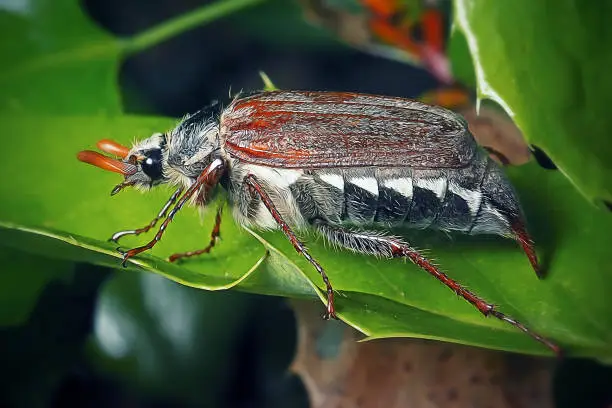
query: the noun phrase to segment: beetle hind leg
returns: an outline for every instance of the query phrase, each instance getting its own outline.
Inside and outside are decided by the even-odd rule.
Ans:
[[[169,262],[175,262],[185,258],[197,256],[202,254],[209,253],[216,244],[220,236],[220,230],[222,218],[222,206],[218,206],[215,221],[215,223],[211,235],[209,244],[204,248],[196,250],[179,253],[172,254],[169,258]]]
[[[485,316],[491,316],[510,324],[544,345],[557,355],[561,356],[561,348],[557,345],[543,336],[533,331],[517,320],[497,310],[495,306],[476,295],[449,277],[419,252],[408,244],[397,237],[388,236],[378,232],[366,231],[353,231],[337,226],[327,224],[321,221],[315,221],[313,225],[326,239],[335,244],[355,252],[387,258],[407,258],[441,282],[446,286],[475,307]]]
[[[523,221],[520,219],[515,219],[511,224],[511,229],[514,234],[514,238],[520,245],[527,256],[537,276],[537,277],[541,279],[545,277],[545,271],[543,271],[539,263],[533,240],[529,234],[525,226]]]

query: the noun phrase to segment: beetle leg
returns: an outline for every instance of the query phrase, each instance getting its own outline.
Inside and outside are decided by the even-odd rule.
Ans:
[[[327,298],[327,307],[326,312],[323,317],[325,319],[333,318],[338,319],[335,312],[334,291],[329,279],[321,265],[310,255],[305,246],[298,238],[281,216],[270,197],[265,191],[262,186],[254,175],[249,174],[244,178],[244,182],[253,192],[258,195],[281,229],[292,244],[296,251],[306,258],[314,267],[321,276],[326,286]]]
[[[218,206],[217,210],[214,227],[211,233],[210,243],[204,248],[202,249],[180,253],[176,253],[170,256],[169,259],[170,262],[174,262],[180,259],[200,255],[205,253],[209,253],[215,245],[217,241],[220,236],[220,229],[222,217],[222,206]]]
[[[534,243],[531,237],[527,231],[524,224],[523,220],[516,218],[511,224],[511,228],[515,235],[515,239],[523,249],[529,260],[537,276],[537,277],[541,279],[545,277],[545,273],[540,266],[535,248]]]
[[[171,206],[175,203],[183,189],[182,187],[179,187],[172,195],[169,199],[164,205],[158,214],[149,224],[144,227],[133,230],[129,230],[119,231],[113,234],[109,241],[117,243],[119,239],[125,236],[130,235],[136,235],[136,236],[149,231],[150,229],[154,227],[159,220],[165,218],[167,213]]]
[[[140,253],[150,249],[158,242],[160,241],[167,227],[177,213],[193,195],[200,191],[202,187],[209,189],[215,186],[221,177],[225,169],[225,163],[220,159],[215,159],[198,177],[194,183],[190,186],[168,214],[165,220],[160,226],[158,231],[152,240],[148,243],[142,246],[125,251],[119,248],[117,249],[123,256],[123,260],[122,265],[125,266],[128,259]]]
[[[476,295],[442,272],[432,263],[407,243],[396,237],[383,235],[377,232],[365,231],[355,231],[347,230],[341,227],[332,226],[321,221],[315,221],[314,225],[317,230],[332,243],[356,252],[388,258],[404,257],[409,259],[441,282],[475,307],[485,316],[493,316],[514,326],[553,351],[558,356],[562,355],[560,347],[548,339],[533,331],[517,320],[498,311],[493,304],[487,302]]]

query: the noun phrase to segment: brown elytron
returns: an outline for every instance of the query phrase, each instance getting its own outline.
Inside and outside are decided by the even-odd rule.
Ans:
[[[286,168],[352,167],[361,166],[410,166],[416,168],[455,168],[469,165],[477,149],[475,143],[466,143],[467,127],[459,116],[443,108],[433,107],[414,101],[398,98],[381,97],[350,93],[299,92],[274,92],[237,100],[224,111],[221,118],[221,136],[232,156],[251,163]]]

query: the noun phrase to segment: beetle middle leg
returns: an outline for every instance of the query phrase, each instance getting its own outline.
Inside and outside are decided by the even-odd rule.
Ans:
[[[199,255],[210,252],[215,245],[217,241],[220,236],[220,229],[222,218],[222,210],[223,208],[221,204],[217,209],[216,217],[209,244],[205,248],[187,252],[179,253],[172,254],[169,258],[169,262],[174,262],[180,259],[191,257]]]
[[[352,231],[338,226],[330,225],[322,221],[314,221],[314,227],[331,242],[355,252],[389,258],[407,258],[441,282],[475,307],[485,316],[493,316],[514,326],[553,351],[558,357],[562,354],[559,346],[541,335],[533,331],[517,320],[497,310],[495,306],[476,295],[448,276],[415,249],[399,238],[385,235],[381,233],[368,231]]]
[[[334,290],[327,275],[319,263],[310,255],[305,246],[297,237],[286,222],[284,221],[272,200],[254,175],[248,174],[244,179],[244,183],[251,189],[253,193],[257,194],[285,235],[292,244],[296,251],[306,258],[314,267],[321,276],[326,286],[327,300],[327,307],[326,312],[323,317],[326,319],[333,318],[337,319],[335,311]]]
[[[147,232],[156,225],[158,221],[166,217],[166,215],[171,206],[174,204],[183,190],[180,186],[172,195],[164,205],[157,215],[149,224],[144,227],[132,230],[119,231],[113,234],[109,241],[117,243],[122,237],[129,235],[139,235]]]

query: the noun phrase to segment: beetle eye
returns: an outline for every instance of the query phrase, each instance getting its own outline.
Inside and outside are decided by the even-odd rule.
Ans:
[[[145,159],[140,162],[141,166],[144,173],[154,181],[161,179],[163,175],[162,162],[162,154],[161,149],[154,149],[144,152]]]

